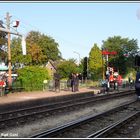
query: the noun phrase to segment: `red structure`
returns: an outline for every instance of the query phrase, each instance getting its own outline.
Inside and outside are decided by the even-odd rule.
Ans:
[[[13,23],[13,27],[18,27],[19,25],[19,21],[14,21]]]
[[[4,81],[0,81],[0,87],[1,87],[5,86],[5,82]]]
[[[108,51],[102,51],[102,54],[105,55],[116,55],[118,53],[115,51],[110,52]]]

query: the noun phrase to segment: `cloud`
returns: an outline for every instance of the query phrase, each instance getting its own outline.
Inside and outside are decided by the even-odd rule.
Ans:
[[[137,11],[136,15],[139,21],[140,19],[140,7]]]

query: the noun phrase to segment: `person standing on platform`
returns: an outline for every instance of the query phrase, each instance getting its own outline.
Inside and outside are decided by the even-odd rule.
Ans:
[[[75,92],[75,88],[76,78],[76,74],[74,73],[72,73],[71,78],[71,84],[72,92]]]
[[[57,71],[55,74],[54,72],[54,82],[55,88],[55,92],[57,92],[57,89],[59,93],[60,91],[60,76]]]
[[[131,75],[129,78],[129,85],[131,89],[133,86],[133,79]]]
[[[77,72],[75,79],[75,91],[79,91],[79,74]]]
[[[3,96],[5,92],[5,88],[6,84],[5,81],[0,79],[0,96]]]
[[[111,74],[109,77],[110,88],[112,88],[114,84],[114,77],[112,73]]]
[[[71,76],[69,76],[67,80],[67,88],[69,92],[71,85]]]

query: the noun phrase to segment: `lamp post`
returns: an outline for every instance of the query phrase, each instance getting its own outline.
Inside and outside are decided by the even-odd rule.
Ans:
[[[80,66],[80,54],[78,52],[74,51],[72,52],[78,54],[79,60],[78,66],[79,64]]]

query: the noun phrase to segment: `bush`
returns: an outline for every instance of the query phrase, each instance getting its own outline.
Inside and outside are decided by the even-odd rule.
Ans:
[[[38,90],[42,90],[43,85],[43,81],[46,80],[50,79],[48,72],[49,71],[45,68],[44,68],[37,66],[29,66],[25,67],[21,69],[20,69],[17,71],[18,75],[18,76],[17,80],[22,81],[22,84],[26,91]]]
[[[128,80],[129,76],[130,77],[134,79],[136,78],[136,70],[133,68],[129,68],[128,70],[127,68],[127,72],[125,76],[123,77]]]

